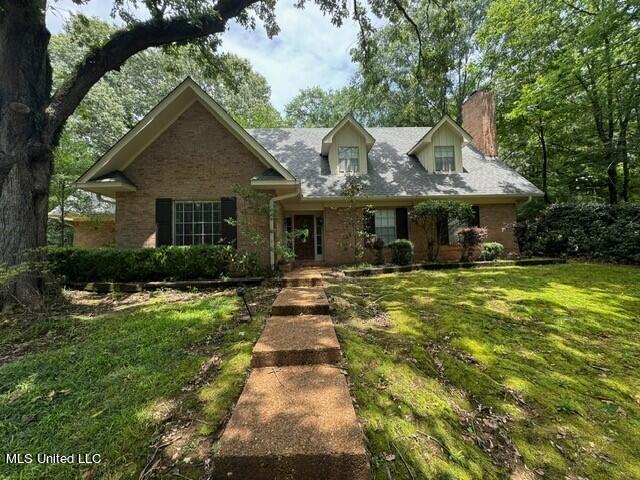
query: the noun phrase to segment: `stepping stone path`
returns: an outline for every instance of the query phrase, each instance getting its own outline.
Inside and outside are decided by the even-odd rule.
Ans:
[[[243,391],[221,438],[219,448],[214,460],[214,479],[277,480],[364,480],[370,478],[370,468],[362,431],[357,421],[345,377],[337,365],[341,358],[340,348],[329,312],[329,306],[319,271],[310,269],[291,273],[283,279],[283,288],[273,304],[272,315],[253,351],[252,368]]]

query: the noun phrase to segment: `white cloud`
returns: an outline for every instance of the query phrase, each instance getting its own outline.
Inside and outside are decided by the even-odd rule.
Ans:
[[[279,2],[276,11],[276,17],[281,30],[277,37],[269,41],[263,28],[252,31],[247,31],[237,25],[233,25],[230,30],[223,38],[223,49],[248,59],[257,71],[266,77],[272,89],[272,102],[280,110],[300,89],[316,85],[326,88],[338,88],[345,85],[355,70],[355,65],[351,62],[350,51],[357,39],[357,27],[349,20],[340,28],[333,26],[314,3],[308,3],[305,9],[299,10],[289,3]]]
[[[256,71],[265,76],[272,89],[272,103],[281,111],[285,104],[303,88],[319,85],[325,88],[339,88],[347,84],[356,68],[351,61],[349,52],[357,40],[357,25],[348,19],[340,28],[333,25],[314,3],[308,2],[304,10],[295,9],[291,0],[277,2],[276,18],[281,30],[278,36],[270,40],[261,25],[254,31],[247,30],[235,23],[231,24],[229,29],[223,36],[223,51],[234,53],[249,60]],[[111,2],[95,1],[79,7],[70,0],[63,0],[51,4],[46,20],[51,33],[58,33],[70,12],[77,11],[113,22],[110,14]]]

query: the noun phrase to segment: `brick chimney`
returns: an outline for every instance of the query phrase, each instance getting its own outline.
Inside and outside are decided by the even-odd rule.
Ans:
[[[472,94],[469,98],[462,106],[463,127],[473,138],[473,143],[480,151],[489,156],[498,156],[498,150],[496,128],[495,99],[492,92],[484,90],[478,90]]]

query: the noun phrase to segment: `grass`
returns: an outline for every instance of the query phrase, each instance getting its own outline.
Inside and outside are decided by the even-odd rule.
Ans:
[[[572,263],[564,265],[395,274],[336,283],[329,288],[339,319],[338,333],[373,458],[376,479],[434,478],[441,479],[535,478],[580,480],[640,478],[640,269],[634,267]]]
[[[162,460],[162,453],[176,453],[166,445],[180,439],[181,458],[187,457],[186,463],[178,467],[180,472],[202,472],[205,466],[194,461],[188,450],[207,445],[240,392],[250,360],[252,346],[258,337],[264,315],[259,315],[252,323],[239,323],[233,318],[239,307],[237,299],[231,294],[187,295],[187,301],[160,294],[142,305],[133,305],[97,316],[69,315],[53,320],[30,322],[6,320],[0,327],[0,351],[7,346],[25,344],[16,356],[0,364],[0,437],[2,441],[1,479],[137,478],[149,460]],[[4,453],[18,453],[99,453],[103,461],[97,465],[5,465]]]

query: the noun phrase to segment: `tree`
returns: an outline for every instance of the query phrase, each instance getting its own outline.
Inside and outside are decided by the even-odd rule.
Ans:
[[[589,184],[599,183],[595,190],[603,188],[610,203],[629,198],[630,178],[628,139],[632,130],[639,128],[632,115],[639,107],[640,45],[636,40],[640,34],[640,27],[637,21],[638,9],[634,3],[614,0],[601,0],[528,2],[524,0],[494,0],[482,36],[491,54],[491,63],[495,70],[499,96],[512,97],[507,102],[528,116],[526,123],[530,130],[538,129],[543,162],[543,174],[548,166],[547,148],[550,144],[562,161],[558,166],[565,180],[575,180],[576,188],[586,179]],[[622,192],[620,196],[619,168],[622,163]],[[597,181],[593,181],[592,172],[596,172]]]
[[[301,90],[285,107],[285,117],[286,123],[293,127],[333,127],[347,114],[354,111],[356,107],[355,102],[356,93],[353,87],[347,87],[337,90],[324,90],[317,86]]]
[[[54,170],[50,182],[49,209],[58,207],[60,212],[59,223],[58,244],[64,247],[67,236],[65,233],[66,227],[65,220],[69,199],[78,192],[74,182],[91,164],[91,158],[88,154],[86,145],[74,139],[69,138],[69,134],[66,130],[60,143],[55,152]]]
[[[359,63],[360,69],[354,82],[358,89],[360,97],[356,109],[361,111],[364,122],[370,125],[391,126],[413,126],[434,125],[446,112],[461,122],[462,103],[478,86],[483,77],[477,58],[478,47],[475,36],[486,15],[488,0],[451,0],[442,2],[430,2],[410,1],[405,4],[398,2],[399,7],[388,12],[390,22],[370,36],[370,44],[353,50],[353,59]]]
[[[444,232],[448,229],[449,222],[454,222],[463,224],[469,222],[473,217],[472,207],[468,204],[454,201],[438,200],[428,200],[415,205],[409,212],[409,218],[423,230],[425,237],[427,248],[427,259],[432,262],[437,260],[440,246],[440,240],[443,236]]]
[[[365,249],[369,234],[365,222],[366,217],[371,215],[371,208],[368,206],[363,207],[360,200],[361,194],[366,185],[362,178],[356,175],[348,175],[341,188],[340,196],[346,200],[347,206],[343,208],[340,217],[342,235],[338,243],[345,251],[349,252],[355,264],[361,262],[364,257]]]

